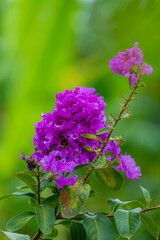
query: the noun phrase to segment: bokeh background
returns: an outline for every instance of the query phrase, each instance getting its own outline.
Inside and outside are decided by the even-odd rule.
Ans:
[[[128,80],[123,77],[114,75],[108,67],[108,61],[117,53],[133,46],[133,42],[139,42],[139,47],[143,50],[145,62],[153,66],[153,75],[144,77],[147,87],[139,90],[136,102],[132,102],[131,108],[133,115],[132,119],[121,121],[115,133],[125,138],[127,142],[123,147],[123,151],[131,155],[142,169],[142,179],[132,181],[126,179],[121,191],[114,192],[102,187],[93,175],[90,180],[94,190],[102,193],[95,200],[91,199],[87,202],[85,209],[91,212],[107,211],[106,198],[120,198],[122,201],[136,199],[144,201],[139,185],[144,185],[150,192],[154,202],[160,194],[160,81],[159,77],[160,71],[159,61],[160,51],[160,34],[159,30],[160,16],[160,0],[154,0],[62,0],[0,0],[0,170],[0,195],[16,192],[16,186],[21,184],[14,176],[17,171],[26,169],[25,163],[18,157],[23,150],[27,156],[33,153],[33,143],[31,139],[34,134],[34,123],[40,121],[40,114],[50,112],[55,106],[55,94],[67,88],[72,90],[77,86],[95,87],[97,92],[104,97],[107,104],[106,113],[118,114],[120,108],[119,104],[122,100],[121,94],[129,94]],[[27,200],[21,197],[8,199],[0,201],[0,229],[5,231],[5,223],[13,216],[23,211],[31,209],[27,204]],[[37,229],[35,220],[31,220],[19,233],[29,234],[33,236]],[[153,239],[142,225],[133,239],[149,240]],[[65,227],[56,227],[61,230],[56,240],[69,240],[68,231]],[[160,225],[160,212],[151,212]]]

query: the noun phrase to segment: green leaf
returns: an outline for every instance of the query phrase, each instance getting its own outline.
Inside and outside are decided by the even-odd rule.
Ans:
[[[51,183],[50,181],[42,181],[40,185],[40,190],[42,191],[46,189]]]
[[[95,135],[91,134],[82,134],[84,135],[80,135],[82,136],[89,139],[93,139],[98,141],[102,143],[104,142],[102,139]]]
[[[31,198],[29,198],[28,202],[29,206],[33,206],[34,207],[38,204],[38,200]]]
[[[39,204],[41,205],[37,205],[35,209],[36,215],[36,219],[38,226],[43,233],[47,235],[51,233],[53,231],[55,220],[55,214],[51,206],[50,206],[46,204]]]
[[[126,209],[136,208],[137,207],[142,207],[143,209],[143,205],[139,202],[134,200],[132,201],[127,201],[123,202],[118,199],[108,199],[107,202],[109,206],[111,211],[114,212],[120,207],[124,207],[124,205]]]
[[[16,172],[16,177],[20,178],[21,180],[25,182],[30,189],[35,193],[37,194],[36,182],[35,181],[33,177],[29,174],[25,172],[18,172],[17,174]]]
[[[110,129],[110,127],[106,127],[101,129],[97,132],[97,135],[100,135],[105,133],[109,131]]]
[[[22,228],[25,224],[27,224],[30,219],[35,215],[33,212],[23,212],[25,213],[21,213],[17,215],[12,218],[7,222],[6,229],[9,231],[13,231],[13,232],[18,230]]]
[[[36,199],[36,195],[34,193],[26,192],[14,192],[14,193],[6,195],[0,197],[0,200],[11,197],[16,196],[25,196],[30,197]]]
[[[141,219],[147,231],[156,239],[158,239],[159,233],[159,226],[150,216],[143,213],[140,213]]]
[[[106,163],[106,159],[105,155],[101,155],[98,159],[96,157],[93,163],[93,166],[97,168],[99,168],[104,167]]]
[[[95,197],[100,195],[100,193],[96,192],[92,190],[91,189],[89,196],[90,197]]]
[[[115,235],[112,224],[109,219],[102,214],[98,213],[99,214],[85,214],[83,222],[84,226],[86,230],[87,234],[89,240],[115,240]]]
[[[51,240],[58,236],[58,230],[55,228],[54,228],[51,234],[50,234],[46,236],[41,236],[40,239]]]
[[[24,189],[26,189],[29,187],[27,185],[24,185],[22,186],[15,187],[19,190]]]
[[[141,189],[143,193],[144,197],[147,203],[148,200],[150,200],[150,194],[147,189],[143,188],[145,187],[140,186]]]
[[[77,215],[81,210],[84,206],[88,198],[90,191],[90,186],[87,184],[82,185],[82,183],[80,182],[78,182],[73,185],[75,186],[66,186],[63,188],[61,193],[59,197],[59,201],[60,203],[62,216],[65,218],[71,218]]]
[[[95,172],[97,177],[100,181],[102,183],[109,188],[113,190],[119,190],[121,187],[123,183],[123,179],[120,173],[114,169],[112,168],[102,168],[100,169],[96,169]]]
[[[76,166],[74,169],[74,171],[78,170],[78,169],[87,167],[89,164],[83,164]]]
[[[50,196],[43,201],[43,204],[47,204],[54,208],[57,206],[59,206],[59,201],[58,200],[59,196],[57,195],[54,195]]]
[[[70,231],[70,240],[86,240],[86,231],[84,227],[81,223],[74,221],[72,221]]]
[[[27,235],[25,235],[14,233],[4,231],[0,231],[0,239],[3,240],[30,240],[30,237]]]
[[[115,216],[116,225],[119,233],[120,233],[120,235],[124,237],[129,238],[136,232],[140,225],[141,220],[140,219],[140,214],[141,208],[137,208],[132,210],[127,211],[127,210],[120,209],[116,211],[114,216]]]
[[[71,224],[71,220],[64,220],[60,222],[57,224],[61,224],[70,229]]]
[[[88,146],[83,146],[83,150],[84,149],[88,152],[94,152],[96,151],[92,148]]]
[[[122,145],[126,142],[125,139],[124,139],[120,137],[113,137],[115,138],[110,138],[109,141],[115,141],[121,144]]]

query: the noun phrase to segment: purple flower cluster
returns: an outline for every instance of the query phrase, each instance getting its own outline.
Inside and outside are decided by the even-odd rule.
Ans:
[[[66,90],[62,93],[57,94],[56,109],[54,109],[52,113],[42,114],[43,120],[35,124],[36,128],[36,134],[34,138],[33,137],[36,152],[32,155],[37,161],[41,163],[44,170],[52,172],[56,175],[56,179],[57,185],[61,188],[65,185],[73,185],[77,181],[77,177],[64,179],[64,173],[67,172],[72,173],[74,169],[77,165],[86,164],[88,163],[88,159],[91,163],[93,161],[96,155],[94,152],[87,152],[82,147],[86,145],[96,149],[96,145],[100,144],[95,140],[87,139],[80,135],[87,133],[96,134],[98,130],[109,125],[106,124],[105,107],[106,105],[102,97],[97,94],[94,94],[95,90],[94,88],[77,87],[74,91],[70,90]],[[105,138],[105,134],[101,137]]]
[[[74,91],[70,90],[66,90],[62,93],[57,94],[56,109],[53,110],[52,113],[42,114],[43,119],[39,122],[35,124],[36,130],[36,134],[33,138],[35,147],[35,153],[31,155],[40,163],[44,171],[53,172],[58,187],[62,189],[65,185],[69,185],[73,186],[78,180],[77,176],[66,178],[65,175],[66,172],[72,174],[76,166],[89,163],[87,161],[93,162],[96,156],[96,152],[88,152],[82,148],[87,145],[95,150],[103,145],[96,140],[88,139],[82,136],[82,134],[90,133],[91,134],[96,134],[99,129],[109,126],[106,124],[105,107],[106,105],[102,96],[97,95],[94,88],[77,87]],[[138,178],[140,174],[135,167],[136,175],[132,168],[133,163],[130,170],[130,163],[127,159],[126,164],[124,157],[120,160],[122,165],[121,170],[126,171],[129,178]],[[121,157],[121,150],[116,141],[109,141],[103,153],[111,152],[117,157]],[[99,136],[105,140],[109,132]],[[107,160],[113,161],[112,158]]]
[[[110,65],[109,66],[115,74],[124,75],[125,77],[129,77],[129,80],[130,84],[136,85],[137,83],[137,78],[136,74],[134,70],[134,66],[137,66],[137,73],[140,74],[141,72],[141,68],[143,69],[142,72],[142,74],[147,73],[148,75],[152,74],[152,67],[144,62],[143,59],[143,54],[142,50],[137,47],[138,43],[135,43],[133,48],[127,49],[126,52],[119,52],[117,58],[114,55],[114,58],[109,61]]]

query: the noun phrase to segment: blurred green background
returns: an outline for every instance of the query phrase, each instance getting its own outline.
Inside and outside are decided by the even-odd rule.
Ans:
[[[154,67],[152,76],[145,76],[146,88],[140,89],[136,102],[132,102],[131,108],[133,115],[131,119],[120,122],[116,134],[125,138],[127,142],[123,147],[122,151],[131,155],[142,169],[142,179],[132,181],[126,179],[121,191],[115,193],[101,186],[93,175],[90,180],[94,190],[98,191],[102,194],[94,200],[90,199],[87,203],[85,209],[91,212],[108,210],[106,202],[107,198],[119,198],[125,200],[139,199],[143,201],[143,197],[139,186],[140,184],[147,188],[151,193],[154,202],[160,194],[160,86],[159,74],[160,38],[159,26],[160,18],[160,0],[154,0],[38,0],[0,0],[0,134],[0,166],[1,170],[0,177],[0,195],[16,192],[16,186],[22,184],[14,178],[16,171],[26,169],[25,163],[18,157],[23,150],[27,156],[33,153],[33,142],[31,138],[35,132],[33,123],[40,121],[40,113],[51,112],[55,105],[55,94],[67,88],[72,90],[77,86],[95,87],[97,92],[104,97],[107,104],[106,114],[119,112],[119,104],[122,100],[121,94],[129,94],[128,79],[112,73],[108,66],[108,61],[120,51],[124,51],[128,48],[132,47],[134,42],[140,42],[139,47],[144,51],[144,61]],[[10,198],[0,202],[0,229],[4,231],[6,222],[15,215],[25,210],[30,209],[27,204],[27,200],[22,198]],[[33,219],[19,232],[33,236],[37,229],[35,221]],[[149,240],[153,239],[142,225],[133,239]],[[68,231],[65,227],[59,228],[60,233],[56,240],[69,240]],[[151,213],[160,225],[160,215],[159,211]]]

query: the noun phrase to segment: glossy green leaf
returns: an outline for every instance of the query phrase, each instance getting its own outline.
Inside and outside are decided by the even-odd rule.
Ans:
[[[89,164],[83,164],[76,166],[74,169],[74,171],[78,170],[78,169],[87,167]]]
[[[85,214],[83,222],[84,226],[86,230],[87,234],[89,240],[115,240],[115,235],[111,221],[105,216],[104,215],[99,213],[100,214]]]
[[[143,213],[140,214],[141,218],[141,219],[147,231],[156,239],[158,239],[159,233],[159,226],[155,221],[155,220],[150,217],[150,216]]]
[[[89,139],[93,139],[98,141],[102,143],[104,142],[102,139],[95,135],[91,134],[82,134],[84,135],[80,135],[82,136]]]
[[[83,225],[83,224],[80,223],[75,221],[72,221],[70,229],[70,240],[86,240],[86,231]]]
[[[21,213],[15,216],[8,221],[6,227],[7,230],[12,232],[13,230],[13,232],[18,230],[22,228],[24,225],[28,223],[31,218],[35,215],[33,212],[25,212]]]
[[[93,166],[97,168],[99,168],[104,167],[106,163],[106,159],[105,155],[101,155],[98,159],[96,157],[93,163]]]
[[[108,199],[107,202],[109,206],[111,211],[114,212],[120,207],[122,207],[129,210],[130,209],[139,207],[143,208],[143,205],[139,202],[134,200],[132,201],[127,201],[123,202],[118,199]]]
[[[30,240],[30,237],[27,235],[25,235],[14,233],[4,231],[0,231],[0,240]]]
[[[63,188],[59,198],[59,202],[60,202],[62,216],[65,218],[71,218],[75,216],[81,211],[85,204],[88,198],[90,191],[90,186],[87,184],[82,185],[82,183],[78,182],[73,185],[75,186],[66,186]]]
[[[16,172],[16,177],[20,178],[21,180],[25,182],[30,189],[35,193],[37,194],[36,182],[35,181],[33,177],[29,174],[25,172],[18,172],[17,174]]]
[[[46,204],[39,204],[41,205],[37,205],[35,209],[36,215],[36,219],[38,226],[43,233],[47,235],[51,233],[53,231],[55,220],[55,214],[52,207]]]
[[[88,146],[83,146],[83,150],[84,149],[88,152],[94,152],[96,151],[92,148]]]
[[[144,197],[146,201],[147,202],[150,198],[150,194],[147,189],[141,186],[140,187],[143,193]]]
[[[0,197],[0,200],[11,197],[18,196],[25,196],[30,197],[36,199],[36,195],[34,193],[26,192],[14,192],[14,193],[6,195]]]
[[[58,200],[59,196],[57,195],[54,195],[50,196],[43,201],[43,204],[47,204],[54,208],[57,206],[59,206],[59,201]]]
[[[97,132],[97,135],[100,135],[105,133],[109,131],[110,129],[110,127],[106,127],[101,129]]]
[[[140,218],[140,214],[141,208],[135,208],[137,209],[129,210],[129,211],[122,209],[118,209],[115,213],[115,218],[117,229],[120,235],[124,237],[129,238],[134,235],[134,234],[137,230],[139,227],[141,222]]]
[[[102,168],[100,169],[96,169],[95,172],[97,177],[100,181],[102,183],[107,187],[113,190],[119,190],[121,187],[123,183],[123,179],[120,173],[114,169],[112,168]]]
[[[91,189],[89,196],[90,197],[95,197],[100,195],[100,193],[96,192],[92,190]]]

